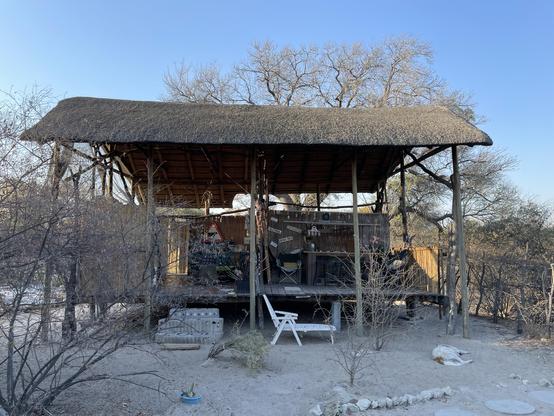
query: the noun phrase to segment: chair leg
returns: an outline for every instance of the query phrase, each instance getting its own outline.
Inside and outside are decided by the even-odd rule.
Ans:
[[[302,344],[300,340],[298,335],[294,326],[294,324],[291,324],[291,329],[296,340],[299,346],[302,346]]]
[[[330,332],[331,344],[334,344],[334,331],[331,330]]]
[[[277,329],[271,342],[271,345],[275,345],[286,323],[287,322],[283,320],[279,325],[277,328]]]
[[[287,281],[289,281],[294,284],[296,284],[295,277],[291,274],[288,273],[284,271],[282,271],[280,275],[280,278],[279,283],[287,283]]]

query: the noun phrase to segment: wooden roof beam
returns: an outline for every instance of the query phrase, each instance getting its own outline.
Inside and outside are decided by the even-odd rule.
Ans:
[[[185,146],[184,148],[186,152],[186,157],[190,176],[192,181],[194,181],[195,177],[194,170],[191,157],[190,152],[191,151],[189,146]],[[196,201],[196,207],[200,207],[201,202],[199,194],[197,185],[193,183],[193,187]]]
[[[217,164],[219,181],[221,182],[223,178],[223,169],[222,164],[223,166],[223,161],[221,157],[221,146],[218,146],[218,154],[217,156],[218,160]],[[222,204],[225,204],[225,198],[224,189],[222,185],[220,185],[219,188],[220,193],[220,197]]]
[[[404,165],[404,169],[406,170],[422,162],[428,158],[433,156],[445,150],[450,148],[447,146],[440,146],[432,149],[415,159],[411,162]],[[390,176],[392,176],[400,172],[401,168],[397,168],[392,172]],[[410,154],[411,148],[405,148],[406,154]]]
[[[408,151],[408,156],[410,156],[418,167],[424,172],[431,177],[440,183],[441,183],[451,189],[453,189],[453,186],[451,181],[437,174],[426,167],[413,155],[409,152]]]
[[[277,149],[278,150],[274,153],[273,162],[273,173],[272,178],[273,182],[272,187],[271,194],[275,195],[275,192],[278,179],[282,171],[283,164],[284,160],[284,154]]]
[[[329,194],[332,181],[334,176],[334,172],[335,172],[338,159],[338,152],[333,154],[333,156],[331,164],[331,170],[330,168],[325,194]]]
[[[298,194],[301,194],[303,190],[304,180],[306,174],[307,168],[309,161],[309,156],[310,154],[307,148],[305,148],[303,154],[304,152],[302,163],[300,175],[298,179],[299,179],[299,185]]]
[[[167,182],[170,182],[169,179],[166,169],[162,168],[163,158],[159,149],[160,148],[155,148],[156,154],[160,160],[160,164],[159,164],[162,174]],[[171,183],[168,183],[167,186],[168,192],[170,196],[171,203],[175,206],[175,201],[173,193],[171,187]]]

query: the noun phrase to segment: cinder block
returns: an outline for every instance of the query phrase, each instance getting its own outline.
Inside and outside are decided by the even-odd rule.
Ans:
[[[219,312],[217,308],[192,308],[188,309],[172,309],[168,318],[161,319],[158,324],[158,330],[155,337],[156,342],[163,343],[213,343],[218,341],[223,335],[223,318],[219,318]]]

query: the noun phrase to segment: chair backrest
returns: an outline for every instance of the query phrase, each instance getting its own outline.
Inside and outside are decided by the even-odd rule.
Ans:
[[[263,294],[263,297],[272,320],[275,326],[278,327],[279,323],[277,316],[269,300],[265,294]]]
[[[278,257],[279,257],[279,261],[282,263],[289,262],[297,262],[301,261],[302,255],[301,251],[300,253],[280,253]]]
[[[277,259],[277,265],[280,269],[288,271],[293,271],[301,269],[302,259],[302,252],[299,253],[280,253]]]

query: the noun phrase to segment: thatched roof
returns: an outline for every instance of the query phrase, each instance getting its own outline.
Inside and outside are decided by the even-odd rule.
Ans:
[[[189,104],[76,97],[63,100],[33,127],[23,133],[22,138],[41,142],[58,139],[74,142],[114,143],[133,143],[257,144],[263,145],[282,144],[315,144],[361,146],[430,146],[460,144],[477,145],[489,145],[493,143],[488,135],[443,107],[426,106],[397,108],[363,109],[342,109],[295,107],[232,105]]]

